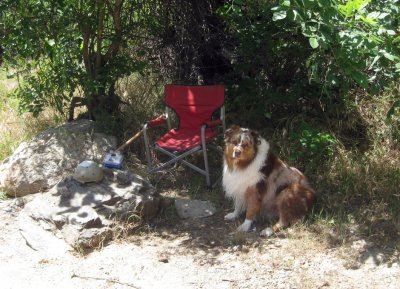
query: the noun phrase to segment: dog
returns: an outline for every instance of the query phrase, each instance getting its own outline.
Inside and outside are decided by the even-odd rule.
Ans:
[[[287,227],[308,214],[311,210],[316,201],[315,193],[302,173],[297,169],[289,166],[275,155],[271,150],[268,142],[255,131],[235,125],[226,130],[224,135],[223,186],[226,196],[234,200],[234,211],[225,215],[225,220],[233,221],[245,211],[245,221],[238,227],[238,231],[249,231],[254,220],[261,216],[267,216],[278,220],[272,227],[268,227],[261,231],[260,236],[269,236]]]

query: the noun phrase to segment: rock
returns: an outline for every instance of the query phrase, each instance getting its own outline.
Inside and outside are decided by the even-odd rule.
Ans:
[[[99,164],[93,161],[87,160],[85,160],[78,165],[74,172],[73,177],[75,180],[81,183],[95,182],[99,182],[103,179],[104,175],[103,171]]]
[[[196,200],[176,199],[175,202],[175,206],[177,210],[178,215],[183,219],[194,219],[208,217],[213,215],[216,211],[215,207],[213,206],[211,202],[207,201]]]
[[[354,250],[358,252],[363,252],[368,248],[367,243],[365,240],[361,239],[362,240],[357,240],[352,242],[351,247]]]
[[[116,137],[94,132],[94,122],[87,120],[81,120],[68,123],[49,129],[39,134],[28,142],[22,143],[11,156],[4,160],[0,165],[0,189],[12,197],[18,197],[36,193],[48,190],[67,176],[72,174],[77,165],[84,160],[91,159],[100,163],[109,150],[115,148],[116,144]]]
[[[67,218],[66,219],[66,223],[69,224],[76,225],[83,228],[87,228],[100,227],[102,226],[102,222],[99,216],[95,210],[90,206],[86,205],[84,205],[81,207],[75,212],[68,214]]]
[[[120,220],[129,221],[131,216],[139,216],[146,220],[156,216],[160,209],[160,197],[152,186],[141,178],[128,171],[113,170],[105,168],[103,181],[96,183],[81,183],[70,177],[65,178],[47,192],[36,196],[32,201],[27,203],[22,212],[44,230],[64,239],[65,243],[74,248],[94,248],[106,242],[112,238],[112,230]]]
[[[21,212],[18,217],[19,230],[21,234],[25,240],[28,246],[32,248],[33,250],[38,251],[50,257],[59,256],[63,256],[67,252],[73,250],[70,246],[51,232],[43,228],[40,223],[34,221],[29,215],[24,212]]]
[[[80,233],[80,228],[76,226],[72,225],[64,224],[60,229],[61,238],[72,248],[80,247],[78,242]]]
[[[75,244],[75,247],[79,247],[85,249],[89,249],[98,248],[104,245],[112,239],[112,234],[113,236],[112,230],[109,228],[90,228],[92,229],[85,230],[79,235],[77,240]]]
[[[375,248],[368,248],[367,250],[360,255],[360,261],[368,267],[372,268],[378,266],[384,262],[386,258],[384,253],[383,253],[381,249]]]

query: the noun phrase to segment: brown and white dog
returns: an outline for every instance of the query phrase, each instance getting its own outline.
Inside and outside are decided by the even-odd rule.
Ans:
[[[248,231],[251,227],[252,223],[257,217],[266,215],[278,219],[276,224],[261,231],[261,235],[268,236],[288,226],[309,213],[316,199],[314,191],[308,183],[304,175],[297,169],[289,166],[272,153],[268,142],[255,131],[237,126],[233,126],[225,132],[224,139],[225,145],[224,152],[223,185],[227,197],[232,198],[234,202],[234,211],[225,216],[225,220],[234,220],[246,211],[245,221],[237,229],[241,231]]]

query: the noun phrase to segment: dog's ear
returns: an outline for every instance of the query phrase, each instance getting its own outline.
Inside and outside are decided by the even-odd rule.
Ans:
[[[241,128],[237,125],[232,125],[225,131],[224,136],[224,140],[225,142],[230,141],[228,140],[232,137],[233,133],[239,129]]]
[[[233,133],[233,129],[231,128],[229,128],[225,131],[224,136],[224,142],[228,142],[228,141],[231,137]]]
[[[252,136],[255,141],[255,143],[259,145],[260,143],[261,145],[261,137],[258,132],[252,130],[251,133]]]
[[[232,125],[228,128],[231,129],[233,131],[239,130],[240,128],[240,126],[235,124],[233,125]]]

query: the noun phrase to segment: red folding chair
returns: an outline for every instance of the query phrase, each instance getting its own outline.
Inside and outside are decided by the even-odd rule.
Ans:
[[[207,186],[211,186],[207,152],[207,145],[219,134],[216,129],[219,125],[224,133],[225,129],[224,89],[223,85],[201,86],[165,85],[165,98],[166,112],[164,116],[146,122],[143,129],[146,151],[146,156],[150,173],[162,170],[171,165],[178,162],[198,172],[206,177]],[[156,141],[154,145],[150,145],[150,143],[147,131],[149,128],[167,124],[169,131]],[[203,151],[204,165],[203,169],[189,162],[186,158],[193,153]],[[170,157],[171,158],[164,163],[154,166],[151,155],[151,149],[158,151]],[[169,115],[171,110],[175,112],[180,124],[175,128],[171,129],[171,124]],[[219,116],[216,118],[212,116],[220,109]]]

